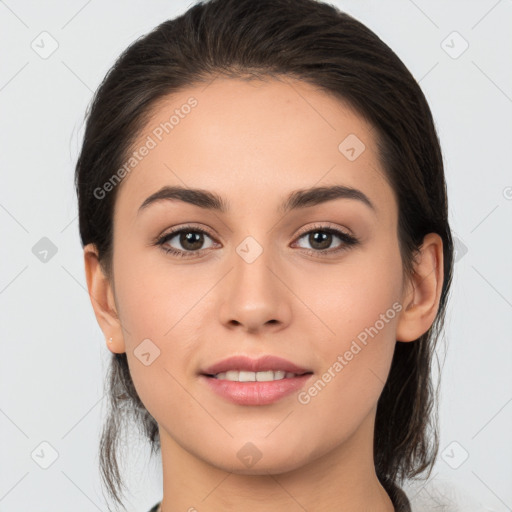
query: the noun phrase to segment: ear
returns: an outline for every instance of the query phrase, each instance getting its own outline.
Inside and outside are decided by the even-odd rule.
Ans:
[[[444,276],[443,267],[443,245],[442,238],[436,233],[430,233],[425,236],[419,253],[415,260],[413,275],[409,277],[407,284],[404,288],[402,299],[403,308],[398,319],[396,337],[397,341],[407,342],[416,340],[430,328],[438,311]]]
[[[84,247],[84,259],[85,269],[88,291],[92,306],[98,323],[106,339],[106,344],[109,350],[114,353],[121,353],[125,352],[124,340],[120,322],[116,308],[112,286],[110,281],[104,273],[99,261],[97,247],[93,244],[89,244]],[[112,342],[108,342],[109,338],[112,338]]]

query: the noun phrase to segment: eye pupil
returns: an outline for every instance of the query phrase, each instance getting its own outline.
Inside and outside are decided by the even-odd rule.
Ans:
[[[310,242],[313,247],[313,243],[320,243],[321,247],[319,247],[320,250],[328,248],[331,244],[332,240],[331,241],[332,235],[333,234],[322,231],[315,231],[310,234]]]
[[[200,249],[203,243],[203,234],[196,232],[182,232],[180,238],[180,242],[182,246],[192,251]],[[187,244],[192,244],[192,247],[187,247],[186,243]]]

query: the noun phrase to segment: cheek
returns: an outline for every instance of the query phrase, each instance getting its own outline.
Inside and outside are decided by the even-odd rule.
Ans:
[[[351,340],[361,334],[360,339],[364,340],[364,332],[377,324],[380,338],[393,337],[397,314],[401,307],[400,303],[402,286],[402,267],[397,245],[374,244],[375,248],[361,250],[337,264],[320,269],[313,273],[304,272],[301,288],[299,292],[307,305],[322,320],[329,329],[324,329],[332,342],[328,345],[341,349]]]
[[[361,256],[356,263],[340,267],[325,281],[328,285],[324,298],[316,304],[318,314],[332,331],[316,349],[320,353],[323,366],[319,375],[299,401],[305,405],[315,417],[346,424],[352,422],[354,427],[375,405],[381,393],[388,375],[396,342],[396,323],[403,305],[399,302],[402,283],[402,268],[398,252],[391,249],[379,252],[378,257],[368,254]]]
[[[124,249],[120,243],[116,249],[114,266],[115,270],[115,286],[119,317],[124,330],[125,349],[132,378],[139,396],[150,413],[157,419],[163,403],[178,403],[184,416],[193,409],[193,401],[179,383],[184,383],[197,357],[197,339],[202,329],[209,298],[207,292],[215,282],[209,269],[198,270],[198,266],[187,264],[177,265],[167,260],[165,254],[155,257],[154,253],[160,248],[129,248],[127,242]]]
[[[136,344],[146,338],[154,339],[158,345],[163,345],[187,323],[186,318],[211,285],[207,271],[199,272],[194,265],[177,265],[166,259],[165,253],[159,247],[152,247],[125,251],[131,256],[124,258],[118,255],[124,253],[120,249],[116,256],[115,269],[116,295],[119,303],[120,319],[129,332],[128,337],[130,344]]]

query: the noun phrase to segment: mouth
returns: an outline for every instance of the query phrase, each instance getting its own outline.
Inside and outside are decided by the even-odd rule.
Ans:
[[[313,374],[312,370],[301,367],[285,359],[276,356],[268,355],[255,359],[245,356],[239,355],[230,357],[212,365],[199,372],[200,380],[207,385],[208,389],[225,400],[238,405],[268,405],[278,401],[304,387]]]
[[[235,379],[240,382],[277,380],[285,378],[290,374],[297,376],[302,375],[311,371],[311,369],[301,367],[284,358],[271,355],[264,355],[257,358],[253,358],[243,355],[235,355],[220,361],[200,370],[200,373],[204,375],[231,380]]]
[[[230,371],[220,372],[216,374],[202,374],[207,377],[234,382],[268,382],[299,377],[303,375],[310,375],[312,372],[295,373],[282,370],[273,371],[275,370],[257,371],[259,372],[248,371],[228,370]]]
[[[200,379],[215,395],[227,401],[237,405],[252,406],[270,405],[294,393],[298,393],[306,384],[314,373],[310,372],[299,374],[281,371],[273,371],[251,372],[234,370],[213,375],[209,374],[201,374]],[[254,380],[258,377],[265,380]]]

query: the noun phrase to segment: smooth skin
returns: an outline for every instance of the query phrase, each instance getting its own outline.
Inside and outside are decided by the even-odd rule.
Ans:
[[[373,440],[377,402],[388,375],[396,342],[413,342],[430,328],[438,309],[443,280],[442,239],[434,232],[425,237],[413,276],[404,278],[397,236],[398,205],[378,158],[371,126],[343,102],[306,83],[289,78],[248,81],[218,77],[209,85],[192,86],[159,102],[134,147],[139,148],[156,127],[192,96],[199,103],[138,163],[119,186],[114,215],[113,279],[104,276],[93,244],[83,248],[87,283],[95,315],[112,352],[126,354],[138,395],[159,426],[163,468],[163,512],[208,511],[294,512],[339,510],[392,512],[393,504],[376,477],[373,454]],[[198,376],[199,370],[232,355],[278,355],[314,372],[311,383],[319,379],[365,328],[372,326],[395,303],[402,305],[400,310],[307,405],[299,403],[296,392],[267,406],[238,406],[213,393]],[[338,184],[359,189],[372,201],[375,211],[357,199],[340,198],[283,214],[278,208],[293,190]],[[144,200],[166,184],[214,191],[230,205],[225,214],[179,201],[161,200],[137,212]],[[158,237],[190,223],[207,232],[201,245],[184,244],[179,234],[164,244],[190,255],[180,259],[152,242]],[[306,233],[321,231],[320,224],[357,236],[359,243],[334,253],[345,242],[335,235],[322,244]],[[365,144],[365,150],[352,162],[337,147],[351,133]],[[250,264],[239,255],[236,248],[250,235],[264,251]],[[148,367],[133,352],[148,338],[161,353]],[[249,468],[237,454],[248,441],[256,446],[262,457]]]

